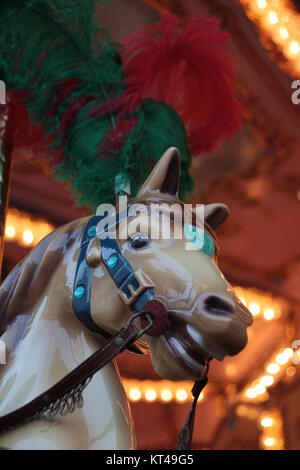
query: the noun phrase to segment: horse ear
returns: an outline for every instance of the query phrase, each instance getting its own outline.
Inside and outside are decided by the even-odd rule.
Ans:
[[[229,214],[229,208],[224,204],[218,203],[214,203],[216,204],[211,204],[205,205],[204,210],[204,216],[205,220],[212,229],[214,230],[225,221]]]
[[[179,187],[180,171],[180,157],[178,149],[174,147],[171,147],[165,152],[156,165],[140,189],[137,195],[137,198],[141,197],[148,193],[153,191],[157,191],[168,194],[173,195],[177,195]]]
[[[86,261],[88,265],[89,266],[93,268],[97,267],[101,262],[101,249],[100,240],[96,237],[94,237],[89,243],[87,248],[86,255]]]

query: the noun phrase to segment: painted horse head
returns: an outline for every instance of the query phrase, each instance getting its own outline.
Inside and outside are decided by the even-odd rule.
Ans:
[[[223,359],[225,355],[235,355],[245,347],[247,342],[246,328],[252,323],[251,314],[236,296],[216,264],[217,248],[214,231],[228,216],[228,208],[222,204],[209,204],[204,207],[204,249],[190,251],[186,249],[186,238],[177,239],[171,231],[169,239],[158,237],[154,239],[140,229],[138,233],[120,236],[122,228],[120,223],[118,243],[122,253],[134,270],[142,273],[154,288],[155,298],[164,304],[168,312],[168,323],[163,333],[154,337],[145,335],[145,340],[149,345],[153,366],[162,377],[178,380],[185,379],[196,379],[201,374],[207,358]],[[96,243],[92,240],[87,251],[87,261],[94,270],[91,304],[91,315],[96,324],[114,334],[129,318],[131,314],[129,307],[125,307],[101,259],[101,243]],[[171,147],[162,157],[136,196],[129,203],[148,208],[158,203],[167,206],[176,204],[183,208],[183,204],[178,197],[180,160],[178,151]],[[130,216],[128,224],[135,223],[134,216]]]
[[[7,277],[0,288],[0,335],[7,348],[7,364],[0,369],[0,416],[18,408],[49,388],[95,352],[104,341],[103,335],[94,332],[96,326],[99,332],[113,334],[126,324],[132,315],[132,310],[120,294],[105,262],[105,243],[99,235],[99,230],[91,233],[89,241],[85,244],[85,235],[93,218],[82,218],[59,228],[43,239]],[[172,231],[169,237],[148,237],[140,231],[136,234],[124,233],[121,220],[114,242],[123,258],[130,264],[134,273],[139,272],[139,279],[144,279],[168,313],[167,325],[159,336],[142,335],[142,345],[150,351],[154,367],[161,376],[175,380],[198,379],[208,358],[222,359],[226,355],[235,355],[245,347],[247,340],[246,328],[253,322],[250,313],[237,298],[216,264],[216,244],[214,231],[228,215],[228,209],[222,203],[204,206],[205,220],[201,226],[206,242],[196,251],[187,251],[185,237],[177,238]],[[54,426],[49,426],[48,421],[38,420],[0,435],[0,446],[17,449],[24,448],[40,449],[133,448],[135,444],[132,420],[127,400],[114,362],[110,362],[97,375],[85,390],[84,407],[61,419],[57,418]],[[176,149],[169,149],[160,160],[134,199],[130,200],[129,205],[136,204],[149,210],[155,203],[162,202],[168,207],[175,203],[184,207],[178,196],[180,158]],[[89,324],[75,314],[74,304],[75,286],[83,252],[82,246],[86,246],[83,261],[90,275],[89,294]],[[129,213],[128,224],[135,222],[136,216]],[[174,219],[173,230],[177,226]]]

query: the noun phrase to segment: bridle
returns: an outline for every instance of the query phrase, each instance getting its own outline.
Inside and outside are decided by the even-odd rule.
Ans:
[[[142,353],[133,343],[146,333],[153,336],[161,334],[167,323],[168,315],[166,307],[155,297],[154,287],[140,270],[135,271],[122,253],[116,239],[112,237],[101,237],[101,258],[106,269],[119,291],[120,297],[126,306],[130,308],[133,314],[126,325],[118,331],[116,335],[112,335],[96,325],[91,316],[90,303],[91,299],[92,271],[86,260],[87,249],[90,242],[97,234],[97,226],[104,216],[96,216],[90,218],[84,230],[81,242],[74,282],[72,300],[73,310],[80,321],[91,330],[101,334],[108,341],[99,350],[50,388],[28,403],[12,412],[0,417],[0,433],[4,432],[31,421],[40,416],[54,417],[58,414],[64,415],[73,412],[75,408],[83,406],[82,392],[95,374],[126,348],[136,353]],[[195,382],[192,392],[194,398],[192,406],[179,436],[176,448],[178,450],[190,450],[191,444],[196,406],[199,395],[207,383],[207,377],[209,366],[208,361],[201,379]],[[141,328],[137,329],[135,325],[137,319],[140,319]],[[117,225],[121,219],[116,219]]]
[[[138,313],[142,312],[144,305],[154,298],[154,294],[153,285],[146,280],[141,271],[135,271],[122,253],[116,239],[108,236],[101,238],[101,255],[103,264],[118,289],[121,300],[131,309],[133,313]],[[75,313],[81,322],[91,330],[101,334],[105,339],[109,339],[113,336],[95,324],[91,316],[90,300],[91,296],[92,268],[87,264],[86,257],[87,247],[90,242],[97,234],[97,226],[104,216],[93,216],[89,221],[84,231],[81,243],[80,252],[77,265],[73,290],[72,305]],[[130,345],[128,349],[136,353],[140,354],[141,352],[135,345]],[[119,217],[115,222],[119,224]]]

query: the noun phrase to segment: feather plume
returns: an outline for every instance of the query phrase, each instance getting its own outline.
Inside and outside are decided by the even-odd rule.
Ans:
[[[120,45],[113,43],[107,31],[99,25],[93,12],[98,0],[0,0],[0,74],[10,92],[15,119],[15,149],[30,150],[31,154],[44,156],[53,167],[53,172],[56,177],[68,183],[79,205],[87,205],[93,210],[102,202],[113,202],[115,198],[114,189],[114,177],[124,173],[124,180],[130,179],[133,195],[165,150],[172,145],[178,146],[183,157],[182,178],[182,196],[192,188],[192,180],[188,173],[191,156],[185,142],[185,131],[180,120],[172,109],[146,100],[136,108],[125,93],[126,86],[120,52]]]
[[[130,180],[133,195],[166,149],[171,146],[179,147],[181,155],[181,197],[190,192],[194,184],[189,173],[192,149],[196,152],[210,149],[222,136],[229,137],[237,127],[240,119],[239,110],[232,82],[234,76],[225,47],[228,37],[217,31],[215,23],[208,20],[193,20],[179,35],[174,17],[164,17],[162,25],[151,26],[126,41],[123,55],[125,74],[121,56],[121,46],[112,41],[107,31],[96,21],[94,10],[98,0],[0,0],[0,76],[9,91],[9,104],[13,109],[14,147],[45,158],[53,167],[54,175],[68,184],[79,205],[88,205],[93,210],[102,202],[114,202],[114,180],[117,175],[124,175],[124,181]],[[182,119],[188,132],[188,140]],[[213,79],[214,74],[218,75],[218,80]]]
[[[240,128],[242,117],[241,107],[236,95],[235,84],[235,73],[232,62],[227,50],[229,35],[219,30],[218,22],[211,18],[192,18],[180,32],[178,25],[178,18],[174,15],[163,14],[160,23],[147,26],[131,36],[125,41],[122,56],[128,88],[127,92],[133,102],[137,103],[141,100],[147,98],[161,102],[173,107],[183,121],[187,134],[188,143],[193,153],[197,154],[212,150],[220,141],[229,139]]]

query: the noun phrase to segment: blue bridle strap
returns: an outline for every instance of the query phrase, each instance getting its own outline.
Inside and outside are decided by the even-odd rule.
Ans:
[[[103,263],[123,298],[135,314],[141,311],[145,303],[154,298],[154,291],[149,287],[143,289],[138,295],[134,296],[134,302],[130,304],[130,299],[133,293],[141,291],[140,279],[122,253],[117,242],[116,238],[110,238],[108,236],[101,238],[101,254]],[[107,339],[110,339],[112,335],[96,325],[91,316],[90,301],[91,301],[92,269],[86,262],[86,252],[90,240],[96,236],[97,225],[104,216],[93,216],[89,220],[85,228],[82,238],[80,250],[74,282],[72,302],[73,309],[79,320],[92,331],[99,333]],[[133,345],[129,348],[132,352],[141,353],[139,349]],[[114,263],[109,262],[114,258]]]

